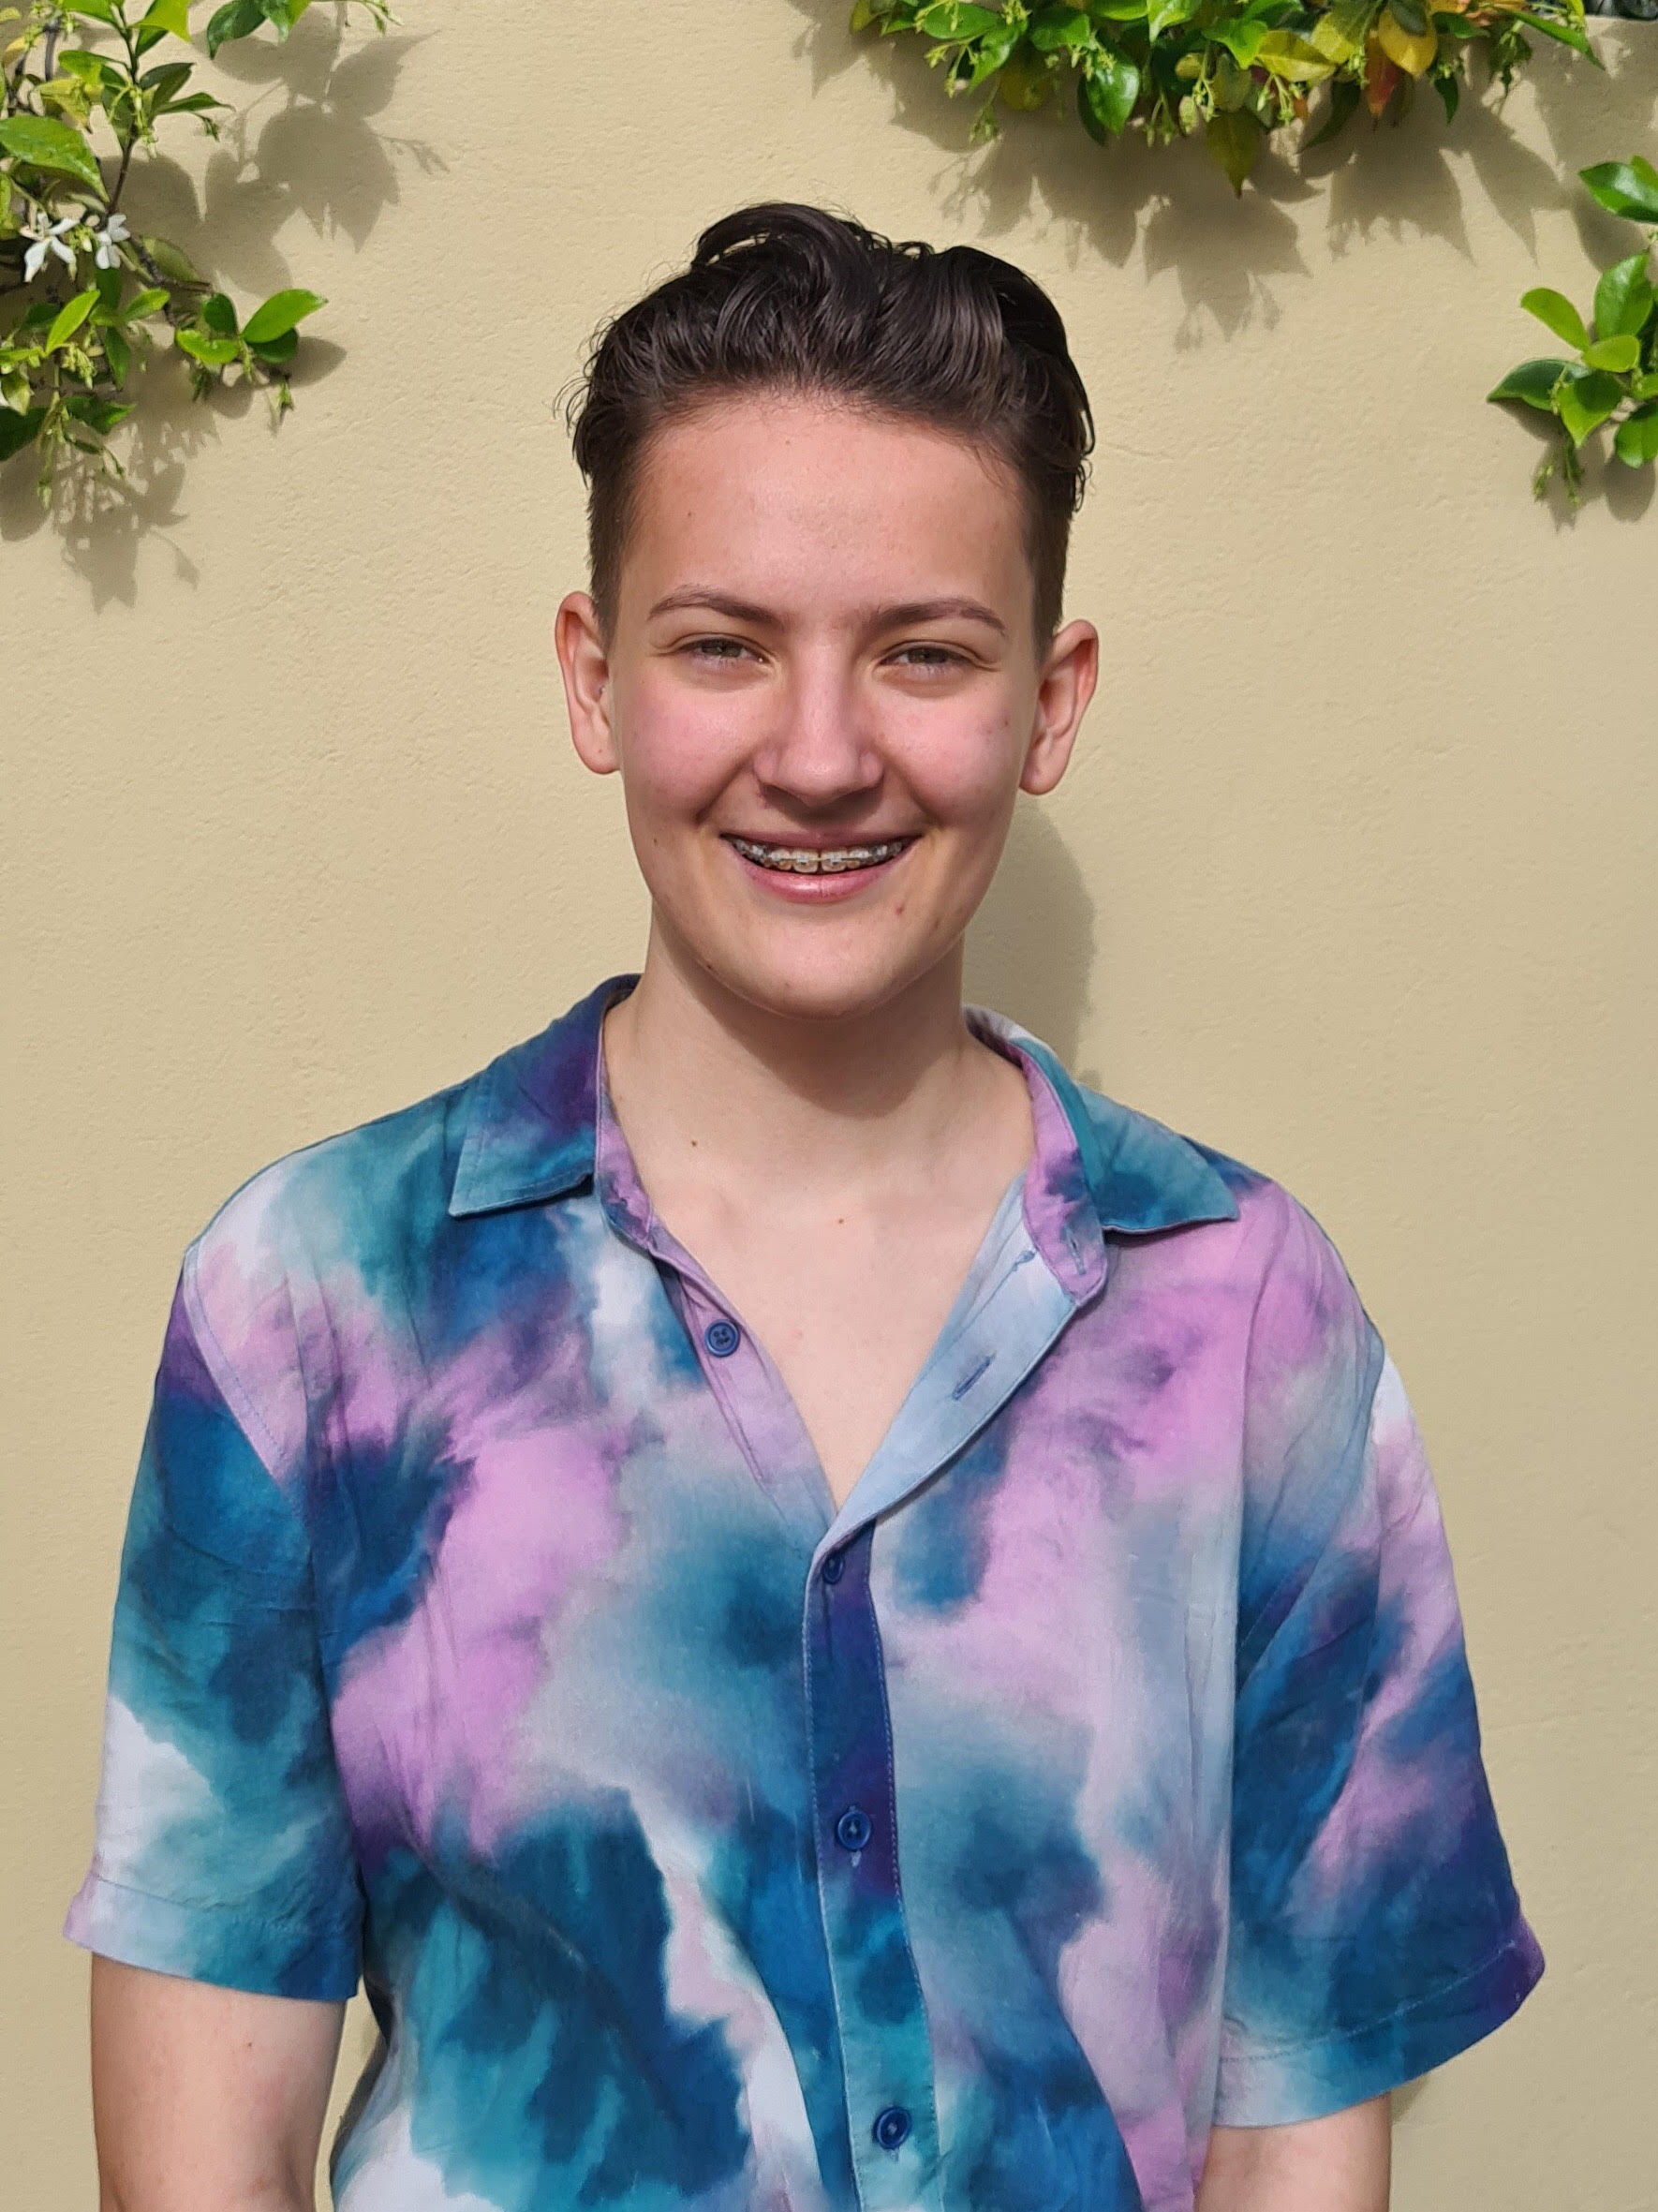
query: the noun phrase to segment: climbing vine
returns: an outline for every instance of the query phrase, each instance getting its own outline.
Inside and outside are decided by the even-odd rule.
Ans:
[[[34,0],[0,10],[0,462],[34,448],[42,497],[50,502],[63,463],[72,455],[111,474],[122,471],[109,438],[133,412],[137,382],[162,350],[180,357],[198,398],[233,379],[265,389],[278,415],[292,404],[289,378],[302,322],[326,303],[304,288],[284,289],[244,312],[165,237],[133,232],[122,204],[135,161],[156,149],[161,129],[190,121],[215,137],[227,104],[194,83],[189,0]],[[285,40],[312,0],[227,0],[203,23],[206,53],[266,31]],[[353,0],[381,31],[392,19],[387,0]]]
[[[1517,403],[1551,417],[1557,433],[1532,480],[1535,495],[1543,498],[1557,473],[1574,504],[1581,493],[1583,447],[1601,429],[1610,427],[1614,457],[1633,469],[1658,464],[1658,291],[1648,245],[1601,274],[1589,318],[1552,287],[1533,288],[1519,304],[1571,349],[1571,356],[1534,358],[1512,369],[1488,396],[1494,402]],[[1592,200],[1610,214],[1658,230],[1658,169],[1637,154],[1628,162],[1601,163],[1578,172]]]
[[[1305,143],[1316,146],[1338,134],[1362,106],[1375,118],[1400,119],[1422,83],[1430,85],[1454,118],[1475,54],[1504,90],[1532,55],[1531,31],[1596,60],[1585,33],[1584,0],[1006,0],[984,6],[966,0],[854,0],[852,30],[922,38],[950,94],[979,101],[971,135],[982,140],[998,132],[1000,111],[1030,111],[1061,97],[1073,100],[1084,129],[1103,145],[1135,130],[1154,142],[1199,135],[1239,194],[1272,134],[1295,122],[1314,124]]]

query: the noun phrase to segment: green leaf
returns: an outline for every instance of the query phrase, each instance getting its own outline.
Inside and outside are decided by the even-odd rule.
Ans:
[[[1542,322],[1566,343],[1580,350],[1589,344],[1589,334],[1577,311],[1562,294],[1549,288],[1534,288],[1522,296],[1519,304]]]
[[[1637,401],[1658,397],[1658,368],[1633,378],[1631,385],[1631,395]]]
[[[1042,8],[1031,21],[1029,34],[1033,47],[1044,52],[1075,52],[1087,48],[1093,38],[1092,27],[1086,13],[1074,7],[1056,6]]]
[[[1303,151],[1310,151],[1331,141],[1338,136],[1351,119],[1360,103],[1361,90],[1357,82],[1347,77],[1332,82],[1329,113],[1321,128],[1304,142]]]
[[[140,241],[141,247],[161,274],[174,283],[194,288],[202,288],[206,283],[182,251],[169,241],[154,235],[143,235]]]
[[[188,15],[188,0],[153,0],[142,20],[142,23],[186,40],[189,37]]]
[[[1612,214],[1638,221],[1658,224],[1658,171],[1638,155],[1628,163],[1608,162],[1579,171],[1580,179],[1599,204]]]
[[[87,50],[70,49],[60,52],[57,62],[59,72],[72,77],[95,88],[101,89],[107,80],[112,78],[119,82],[118,74],[104,58]]]
[[[1547,413],[1554,413],[1553,395],[1560,379],[1570,364],[1559,358],[1543,358],[1526,362],[1509,372],[1487,396],[1490,402],[1518,401]]]
[[[1631,467],[1639,467],[1658,461],[1658,400],[1637,409],[1618,425],[1614,435],[1614,449],[1620,460]]]
[[[103,349],[114,382],[119,387],[124,385],[131,366],[132,348],[129,342],[119,329],[110,328],[103,334]]]
[[[241,348],[237,339],[206,335],[198,331],[186,328],[176,332],[175,342],[179,349],[205,366],[225,366],[240,358]]]
[[[4,462],[33,442],[46,416],[47,410],[43,406],[36,406],[20,414],[9,409],[0,410],[0,462]]]
[[[1580,446],[1588,436],[1612,414],[1623,397],[1622,388],[1615,375],[1568,364],[1555,393],[1555,408],[1575,446]]]
[[[121,18],[113,0],[68,0],[68,12],[81,18],[96,21],[113,27],[119,27]]]
[[[102,437],[134,412],[131,405],[102,399],[89,393],[74,393],[66,401],[66,411],[75,419],[85,423]]]
[[[1633,335],[1619,335],[1595,341],[1583,349],[1583,361],[1591,368],[1626,374],[1639,364],[1640,349],[1638,338]]]
[[[1260,22],[1247,18],[1232,23],[1218,23],[1208,29],[1208,38],[1225,50],[1240,67],[1247,69],[1253,65],[1257,52],[1266,36],[1266,26]]]
[[[1077,110],[1088,133],[1103,145],[1122,132],[1132,116],[1141,87],[1141,73],[1137,67],[1124,56],[1105,51],[1099,61],[1079,79]]]
[[[1263,126],[1253,112],[1241,109],[1215,113],[1209,118],[1205,132],[1206,146],[1231,181],[1235,191],[1239,197],[1267,136]]]
[[[51,352],[68,341],[84,324],[98,300],[98,292],[95,285],[74,296],[63,305],[50,327],[45,343],[46,351]]]
[[[251,35],[261,27],[266,19],[259,0],[227,0],[227,4],[219,8],[210,19],[206,28],[206,44],[210,57],[215,56],[224,44]]]
[[[290,329],[277,337],[264,342],[250,342],[250,349],[264,364],[274,366],[283,365],[292,359],[297,350],[299,336],[297,329]]]
[[[1574,22],[1534,13],[1522,8],[1514,11],[1519,20],[1551,38],[1570,48],[1588,59],[1597,67],[1605,67],[1584,31]]]
[[[250,345],[267,345],[294,328],[302,320],[326,304],[324,298],[306,289],[289,289],[274,294],[261,304],[247,320],[243,334]]]
[[[139,80],[141,86],[154,95],[157,107],[163,106],[178,94],[194,74],[194,65],[187,63],[167,63],[146,70]]]
[[[934,4],[925,7],[917,19],[916,27],[928,38],[951,42],[979,37],[1002,27],[1002,14],[986,7],[970,4],[970,0],[934,0]]]
[[[200,319],[211,332],[222,336],[234,336],[238,330],[238,321],[232,302],[223,292],[215,292],[202,302],[200,310]]]
[[[140,291],[123,311],[121,319],[125,323],[149,319],[167,306],[170,295],[164,289],[151,287]]]
[[[1148,35],[1153,41],[1166,29],[1188,21],[1196,11],[1202,0],[1150,0],[1147,14]]]
[[[1460,102],[1461,89],[1460,79],[1452,71],[1444,70],[1435,73],[1431,81],[1443,107],[1447,124],[1454,122]]]
[[[0,120],[0,148],[35,167],[72,176],[102,196],[105,183],[96,161],[79,131],[54,119],[21,114]]]

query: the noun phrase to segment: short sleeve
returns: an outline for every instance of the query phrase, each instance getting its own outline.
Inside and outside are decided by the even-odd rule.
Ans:
[[[1241,1566],[1228,1956],[1217,2121],[1240,2127],[1281,2124],[1353,2106],[1427,2072],[1490,2032],[1516,2010],[1542,1973],[1542,1955],[1521,1914],[1482,1763],[1476,1708],[1442,1517],[1420,1437],[1399,1380],[1328,1242],[1298,1209],[1258,1314],[1251,1364],[1251,1439]]]
[[[358,1983],[361,1904],[350,1832],[334,1761],[314,1611],[309,1544],[288,1469],[248,1400],[233,1412],[234,1379],[204,1320],[188,1260],[170,1324],[128,1519],[115,1610],[94,1861],[64,1930],[77,1944],[124,1963],[252,1992],[323,2000],[346,2000]]]

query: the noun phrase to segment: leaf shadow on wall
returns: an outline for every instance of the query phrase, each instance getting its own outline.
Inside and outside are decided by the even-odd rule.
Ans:
[[[1050,817],[1037,801],[1019,799],[1000,867],[970,928],[967,945],[965,994],[970,1003],[987,1006],[1012,1018],[1051,1046],[1069,1067],[1075,1068],[1085,1021],[1092,1003],[1096,959],[1095,907],[1079,867]]]
[[[384,133],[371,121],[391,104],[403,61],[419,38],[355,35],[317,8],[306,15],[285,44],[253,39],[220,51],[219,76],[234,81],[236,112],[197,172],[165,155],[137,164],[124,203],[135,232],[162,234],[245,306],[295,280],[278,236],[297,214],[318,237],[344,234],[359,250],[399,194],[400,159],[429,174],[443,165],[431,146]],[[21,540],[51,527],[60,537],[65,561],[89,586],[95,607],[135,601],[139,548],[152,536],[170,546],[176,576],[193,585],[198,573],[183,546],[170,535],[187,516],[182,502],[189,459],[218,440],[222,422],[237,423],[240,436],[255,435],[269,408],[264,395],[243,387],[225,389],[202,404],[191,401],[183,361],[158,345],[139,386],[136,413],[113,441],[126,473],[118,478],[65,468],[52,510],[42,508],[27,452],[0,471],[0,540]],[[324,337],[305,336],[291,379],[296,393],[325,379],[345,356]]]
[[[1061,233],[1073,262],[1091,253],[1122,269],[1139,249],[1147,280],[1173,275],[1184,307],[1175,344],[1184,349],[1279,319],[1281,281],[1310,276],[1305,203],[1323,198],[1328,251],[1339,256],[1374,233],[1437,237],[1472,260],[1462,199],[1471,181],[1530,251],[1536,249],[1536,212],[1576,204],[1576,167],[1649,142],[1658,98],[1658,30],[1637,23],[1596,25],[1606,74],[1544,42],[1524,81],[1550,135],[1556,167],[1517,139],[1490,93],[1471,89],[1453,126],[1446,126],[1437,99],[1423,92],[1403,126],[1372,127],[1362,115],[1328,148],[1309,151],[1295,163],[1268,151],[1239,200],[1196,141],[1153,149],[1138,134],[1104,150],[1087,138],[1060,100],[1034,116],[1008,116],[999,139],[981,148],[967,143],[975,102],[948,99],[919,42],[851,34],[839,0],[791,0],[807,21],[798,41],[820,87],[856,67],[878,74],[890,92],[896,120],[950,156],[939,179],[942,209],[956,219],[974,213],[987,245],[1015,230]]]

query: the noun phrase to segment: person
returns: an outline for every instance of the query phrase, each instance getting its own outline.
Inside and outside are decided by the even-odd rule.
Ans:
[[[779,204],[737,212],[600,335],[573,417],[590,501],[591,587],[559,605],[555,639],[580,759],[620,783],[652,911],[645,959],[468,1082],[277,1164],[234,1195],[185,1257],[132,1506],[117,1605],[96,1856],[67,1928],[93,1960],[95,2110],[106,2212],[280,2212],[308,2205],[344,2006],[363,1979],[381,2034],[333,2154],[343,2212],[1373,2212],[1388,2199],[1388,2094],[1497,2026],[1541,1971],[1492,1813],[1440,1510],[1401,1384],[1330,1242],[1276,1183],[1085,1088],[1013,1021],[962,1005],[962,937],[995,869],[1016,799],[1060,781],[1100,668],[1096,630],[1060,616],[1067,541],[1092,434],[1055,306],[1027,275],[973,248],[894,245],[839,215]]]

